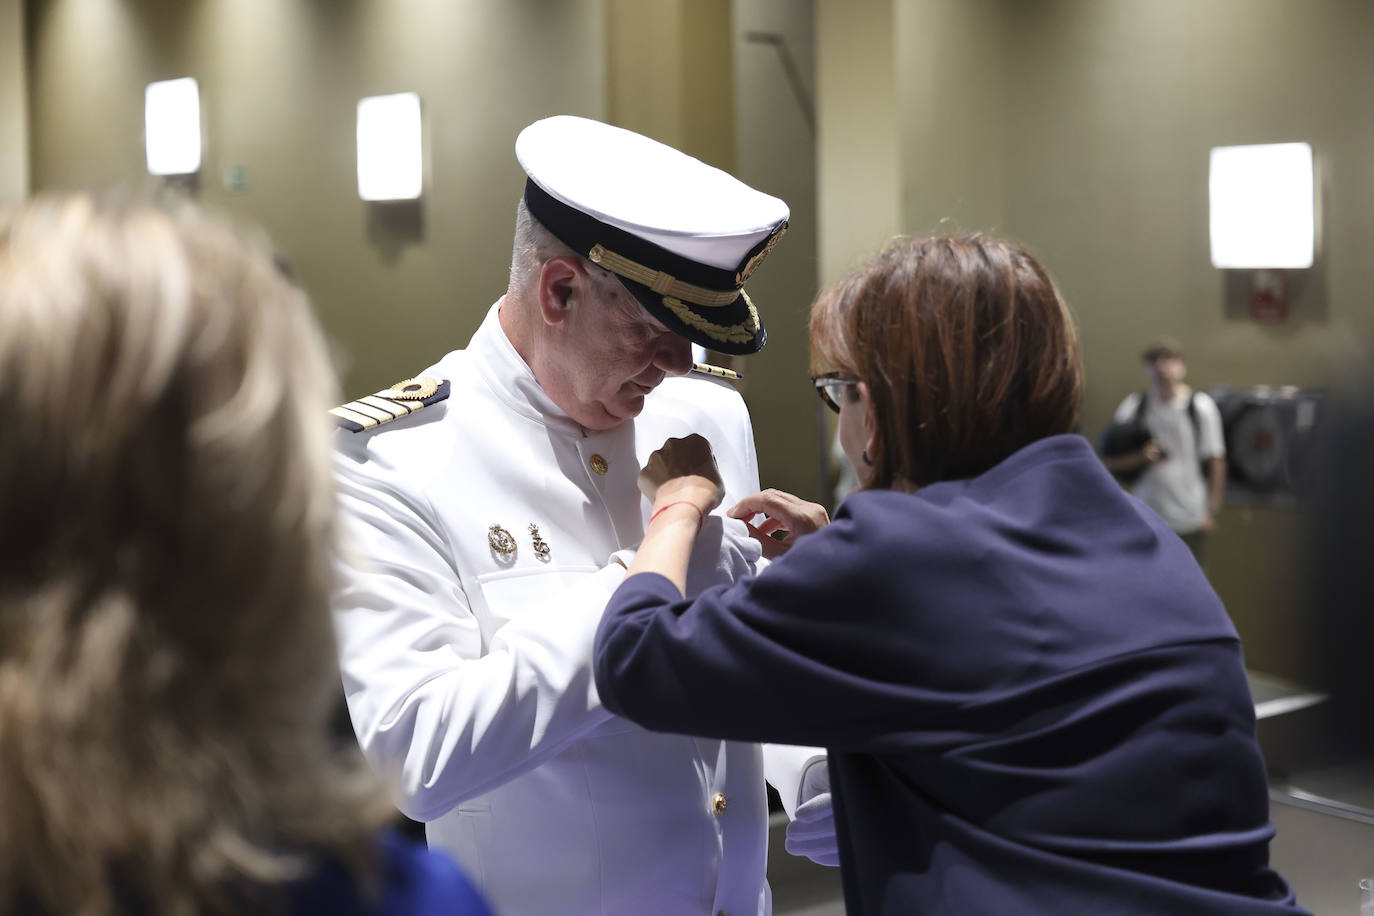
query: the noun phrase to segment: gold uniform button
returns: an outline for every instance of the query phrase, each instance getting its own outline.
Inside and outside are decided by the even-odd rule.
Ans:
[[[592,470],[598,475],[603,476],[607,474],[609,469],[609,465],[606,459],[599,454],[593,454],[589,460],[589,464]]]
[[[715,815],[720,816],[724,814],[727,808],[727,798],[723,793],[717,792],[712,796],[712,808]]]

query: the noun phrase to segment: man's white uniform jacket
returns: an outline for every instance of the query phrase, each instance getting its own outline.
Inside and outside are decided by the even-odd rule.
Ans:
[[[426,822],[430,845],[451,852],[503,914],[759,914],[770,910],[765,874],[767,811],[759,746],[648,732],[603,710],[590,673],[593,639],[604,605],[625,572],[608,558],[642,539],[648,508],[636,485],[638,469],[667,437],[699,433],[711,441],[726,490],[724,508],[759,488],[751,425],[741,397],[725,383],[698,377],[666,379],[647,399],[642,415],[607,432],[585,431],[551,402],[499,327],[497,303],[466,349],[453,352],[423,374],[452,382],[449,399],[368,433],[340,434],[340,477],[347,544],[336,608],[344,682],[354,728],[369,759],[399,785],[402,811]],[[708,517],[689,578],[689,591],[750,571],[759,554],[740,523]]]

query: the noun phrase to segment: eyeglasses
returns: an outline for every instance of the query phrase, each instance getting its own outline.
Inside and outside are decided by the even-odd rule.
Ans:
[[[828,373],[823,375],[813,377],[812,382],[820,398],[824,404],[837,413],[841,410],[840,401],[845,387],[857,384],[859,380],[841,377],[836,373]]]

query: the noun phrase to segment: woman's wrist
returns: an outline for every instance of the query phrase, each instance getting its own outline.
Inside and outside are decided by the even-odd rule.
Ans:
[[[705,512],[694,501],[686,499],[677,499],[665,503],[656,507],[650,516],[648,524],[652,525],[657,518],[679,516],[685,519],[695,515],[698,526],[704,522]]]

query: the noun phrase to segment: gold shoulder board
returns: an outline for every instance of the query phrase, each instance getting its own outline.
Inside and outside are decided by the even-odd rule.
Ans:
[[[450,381],[425,377],[402,380],[387,389],[329,410],[339,428],[355,433],[375,428],[420,410],[427,406],[448,399],[450,391]]]

